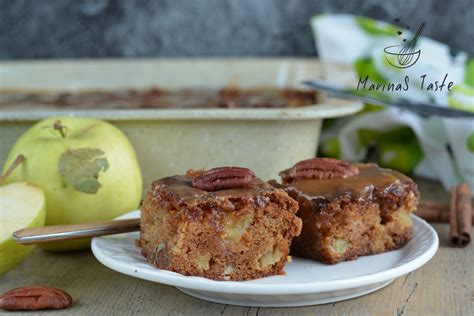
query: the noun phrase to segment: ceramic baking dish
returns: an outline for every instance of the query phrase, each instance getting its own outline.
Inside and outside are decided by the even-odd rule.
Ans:
[[[316,152],[322,120],[354,113],[361,109],[361,105],[355,102],[321,98],[315,105],[297,108],[225,109],[168,109],[118,110],[49,110],[41,109],[30,111],[0,110],[0,162],[4,162],[8,152],[18,137],[35,122],[46,117],[69,115],[100,118],[113,123],[127,135],[135,148],[144,178],[145,190],[154,179],[170,175],[184,173],[188,168],[199,169],[227,165],[244,166],[252,169],[263,179],[276,178],[280,171],[300,160],[314,156]],[[112,60],[103,60],[0,62],[0,81],[2,89],[55,90],[73,90],[105,88],[145,88],[155,85],[166,88],[201,87],[219,88],[229,85],[244,87],[264,86],[271,87],[300,87],[299,83],[305,79],[322,78],[321,65],[314,59],[164,59]]]

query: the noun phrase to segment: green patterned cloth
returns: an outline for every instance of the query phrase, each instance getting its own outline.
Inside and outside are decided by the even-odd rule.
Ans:
[[[370,76],[365,89],[359,89],[360,93],[375,93],[378,97],[387,98],[394,97],[422,101],[474,112],[474,59],[465,53],[459,52],[455,53],[446,45],[421,36],[411,50],[400,50],[407,47],[419,26],[400,23],[390,24],[366,18],[347,15],[320,15],[312,18],[311,22],[319,57],[325,65],[326,75],[329,81],[356,89],[360,80]],[[379,164],[383,166],[440,180],[446,188],[462,181],[467,181],[474,190],[474,119],[424,118],[410,112],[367,104],[364,111],[352,117],[325,122],[320,149],[320,155],[336,157],[352,161],[359,161],[366,158],[369,148],[375,149],[373,155]],[[387,53],[388,47],[407,56],[418,56],[418,60],[413,59],[410,67],[404,68],[393,67],[400,61],[397,56]],[[377,85],[400,84],[400,89],[369,91],[370,83]],[[442,90],[434,91],[438,80],[438,87],[446,76],[446,84],[453,82],[449,92],[446,85]],[[344,72],[332,64],[346,65]],[[426,24],[426,28],[435,27]],[[405,82],[407,75],[410,82]],[[399,63],[400,67],[406,64]]]

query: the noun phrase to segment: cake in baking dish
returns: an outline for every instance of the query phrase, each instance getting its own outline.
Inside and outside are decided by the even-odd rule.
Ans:
[[[416,209],[419,197],[416,184],[408,177],[396,171],[380,168],[374,164],[353,164],[329,158],[316,158],[297,163],[295,166],[280,173],[285,191],[299,203],[299,210],[297,214],[303,221],[302,234],[294,239],[291,249],[293,255],[316,260],[331,264],[347,260],[353,260],[360,256],[380,253],[403,247],[412,237],[412,226],[411,213]]]
[[[253,172],[244,168],[224,167],[202,172],[190,172],[186,175],[180,175],[161,179],[154,182],[141,207],[141,233],[138,242],[147,261],[157,267],[190,276],[199,276],[216,280],[246,280],[281,274],[287,260],[292,239],[301,232],[302,222],[295,214],[298,208],[297,203],[282,190],[274,187],[254,176]]]
[[[298,107],[314,105],[320,97],[316,91],[285,88],[259,87],[248,88],[230,87],[224,87],[220,89],[208,88],[192,88],[166,89],[157,86],[146,89],[116,89],[104,90],[98,89],[78,91],[42,91],[12,90],[0,91],[0,109],[28,109],[33,108],[100,109],[188,109],[213,108],[275,108]]]

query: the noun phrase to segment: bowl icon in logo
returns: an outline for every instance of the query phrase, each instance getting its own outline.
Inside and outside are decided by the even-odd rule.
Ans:
[[[385,58],[389,64],[397,68],[407,68],[413,65],[417,62],[419,58],[421,53],[420,49],[416,50],[417,41],[422,32],[426,22],[422,22],[414,36],[407,44],[403,45],[397,45],[389,46],[384,48]]]
[[[396,45],[392,46],[389,46],[384,49],[385,58],[389,64],[397,68],[407,68],[415,64],[418,60],[421,54],[421,50],[406,50],[407,47],[402,45]],[[390,58],[391,56],[395,56],[395,58]]]

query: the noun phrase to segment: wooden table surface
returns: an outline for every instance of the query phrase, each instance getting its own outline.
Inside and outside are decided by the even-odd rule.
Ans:
[[[433,224],[440,237],[440,249],[432,260],[416,271],[397,279],[385,288],[362,297],[332,304],[295,308],[255,308],[216,304],[193,298],[184,294],[172,287],[142,280],[117,273],[100,264],[89,251],[62,254],[48,253],[37,249],[18,267],[0,278],[0,293],[16,287],[32,284],[42,284],[65,289],[73,296],[75,303],[73,307],[67,310],[38,313],[28,313],[28,315],[45,314],[62,314],[66,312],[71,315],[172,315],[176,314],[191,315],[329,315],[474,315],[474,248],[473,244],[463,249],[449,247],[447,238],[449,228],[447,224]],[[419,179],[418,183],[424,199],[443,201],[447,201],[447,194],[437,183]]]

